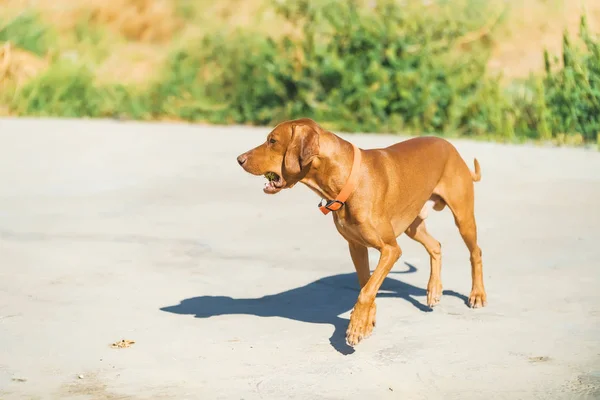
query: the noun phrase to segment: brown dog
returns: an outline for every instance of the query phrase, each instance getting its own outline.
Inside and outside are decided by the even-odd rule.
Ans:
[[[471,172],[453,145],[444,139],[433,137],[417,137],[380,149],[361,150],[309,119],[299,119],[284,122],[276,126],[268,135],[264,143],[238,157],[238,162],[249,174],[269,176],[269,181],[264,188],[265,193],[273,194],[302,182],[320,196],[330,201],[320,209],[325,213],[332,211],[335,225],[339,233],[348,241],[350,254],[356,269],[361,290],[352,312],[346,338],[348,344],[354,346],[370,335],[375,325],[376,310],[375,297],[386,276],[402,254],[396,239],[404,232],[411,238],[423,245],[429,254],[431,270],[427,290],[427,304],[431,307],[439,303],[442,294],[441,271],[441,245],[426,231],[427,203],[431,201],[435,210],[440,211],[447,205],[454,215],[456,225],[470,253],[472,280],[472,288],[469,298],[469,305],[474,308],[486,306],[486,294],[483,283],[481,251],[477,243],[477,232],[474,211],[474,181],[480,180],[480,166],[474,159],[475,172]],[[380,253],[379,263],[371,276],[367,247],[376,248]],[[342,190],[347,198],[340,199]]]

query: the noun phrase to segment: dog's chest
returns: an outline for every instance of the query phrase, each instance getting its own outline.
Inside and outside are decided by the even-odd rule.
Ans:
[[[360,241],[359,227],[357,222],[352,219],[345,213],[339,213],[334,216],[334,221],[336,228],[341,235],[347,240],[356,241]]]

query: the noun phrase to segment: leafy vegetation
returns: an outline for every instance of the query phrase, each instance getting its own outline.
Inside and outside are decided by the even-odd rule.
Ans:
[[[163,119],[271,125],[288,118],[311,117],[330,128],[347,131],[424,133],[496,138],[507,141],[530,139],[554,140],[578,144],[597,141],[600,130],[600,42],[590,31],[585,16],[581,20],[579,36],[574,40],[565,31],[561,55],[539,49],[546,63],[546,71],[521,81],[506,82],[501,76],[492,76],[487,69],[491,48],[484,38],[467,39],[474,29],[469,19],[459,20],[450,11],[456,5],[440,1],[435,12],[425,13],[392,0],[375,2],[370,8],[353,1],[327,1],[289,0],[272,3],[275,10],[290,30],[275,37],[243,29],[220,33],[209,33],[194,41],[173,41],[168,56],[153,78],[141,85],[98,83],[92,67],[76,61],[55,60],[46,71],[24,85],[14,88],[8,105],[14,114],[77,117],[121,116],[138,119]],[[41,55],[48,51],[51,32],[31,14],[19,16],[0,30],[0,40],[9,40],[22,48]],[[104,52],[108,53],[102,30],[79,24],[74,28],[79,41],[91,45],[102,43]],[[181,2],[178,12],[191,18],[187,3]],[[486,2],[468,2],[466,10],[473,10],[476,4],[484,8]],[[479,8],[481,14],[494,12]]]
[[[20,48],[41,56],[47,53],[55,36],[55,32],[46,24],[41,20],[39,14],[33,11],[29,11],[21,14],[4,25],[0,22],[0,42],[9,42]]]

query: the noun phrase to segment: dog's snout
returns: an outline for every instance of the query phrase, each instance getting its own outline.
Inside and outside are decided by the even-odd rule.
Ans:
[[[247,160],[247,156],[244,154],[243,154],[239,156],[238,155],[237,160],[238,163],[241,167]]]

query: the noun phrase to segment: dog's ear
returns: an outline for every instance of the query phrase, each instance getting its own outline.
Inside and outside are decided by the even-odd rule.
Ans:
[[[284,158],[284,165],[286,172],[293,176],[301,173],[303,169],[311,163],[315,156],[319,155],[319,136],[316,130],[312,127],[308,125],[291,125],[291,141],[287,148]]]

